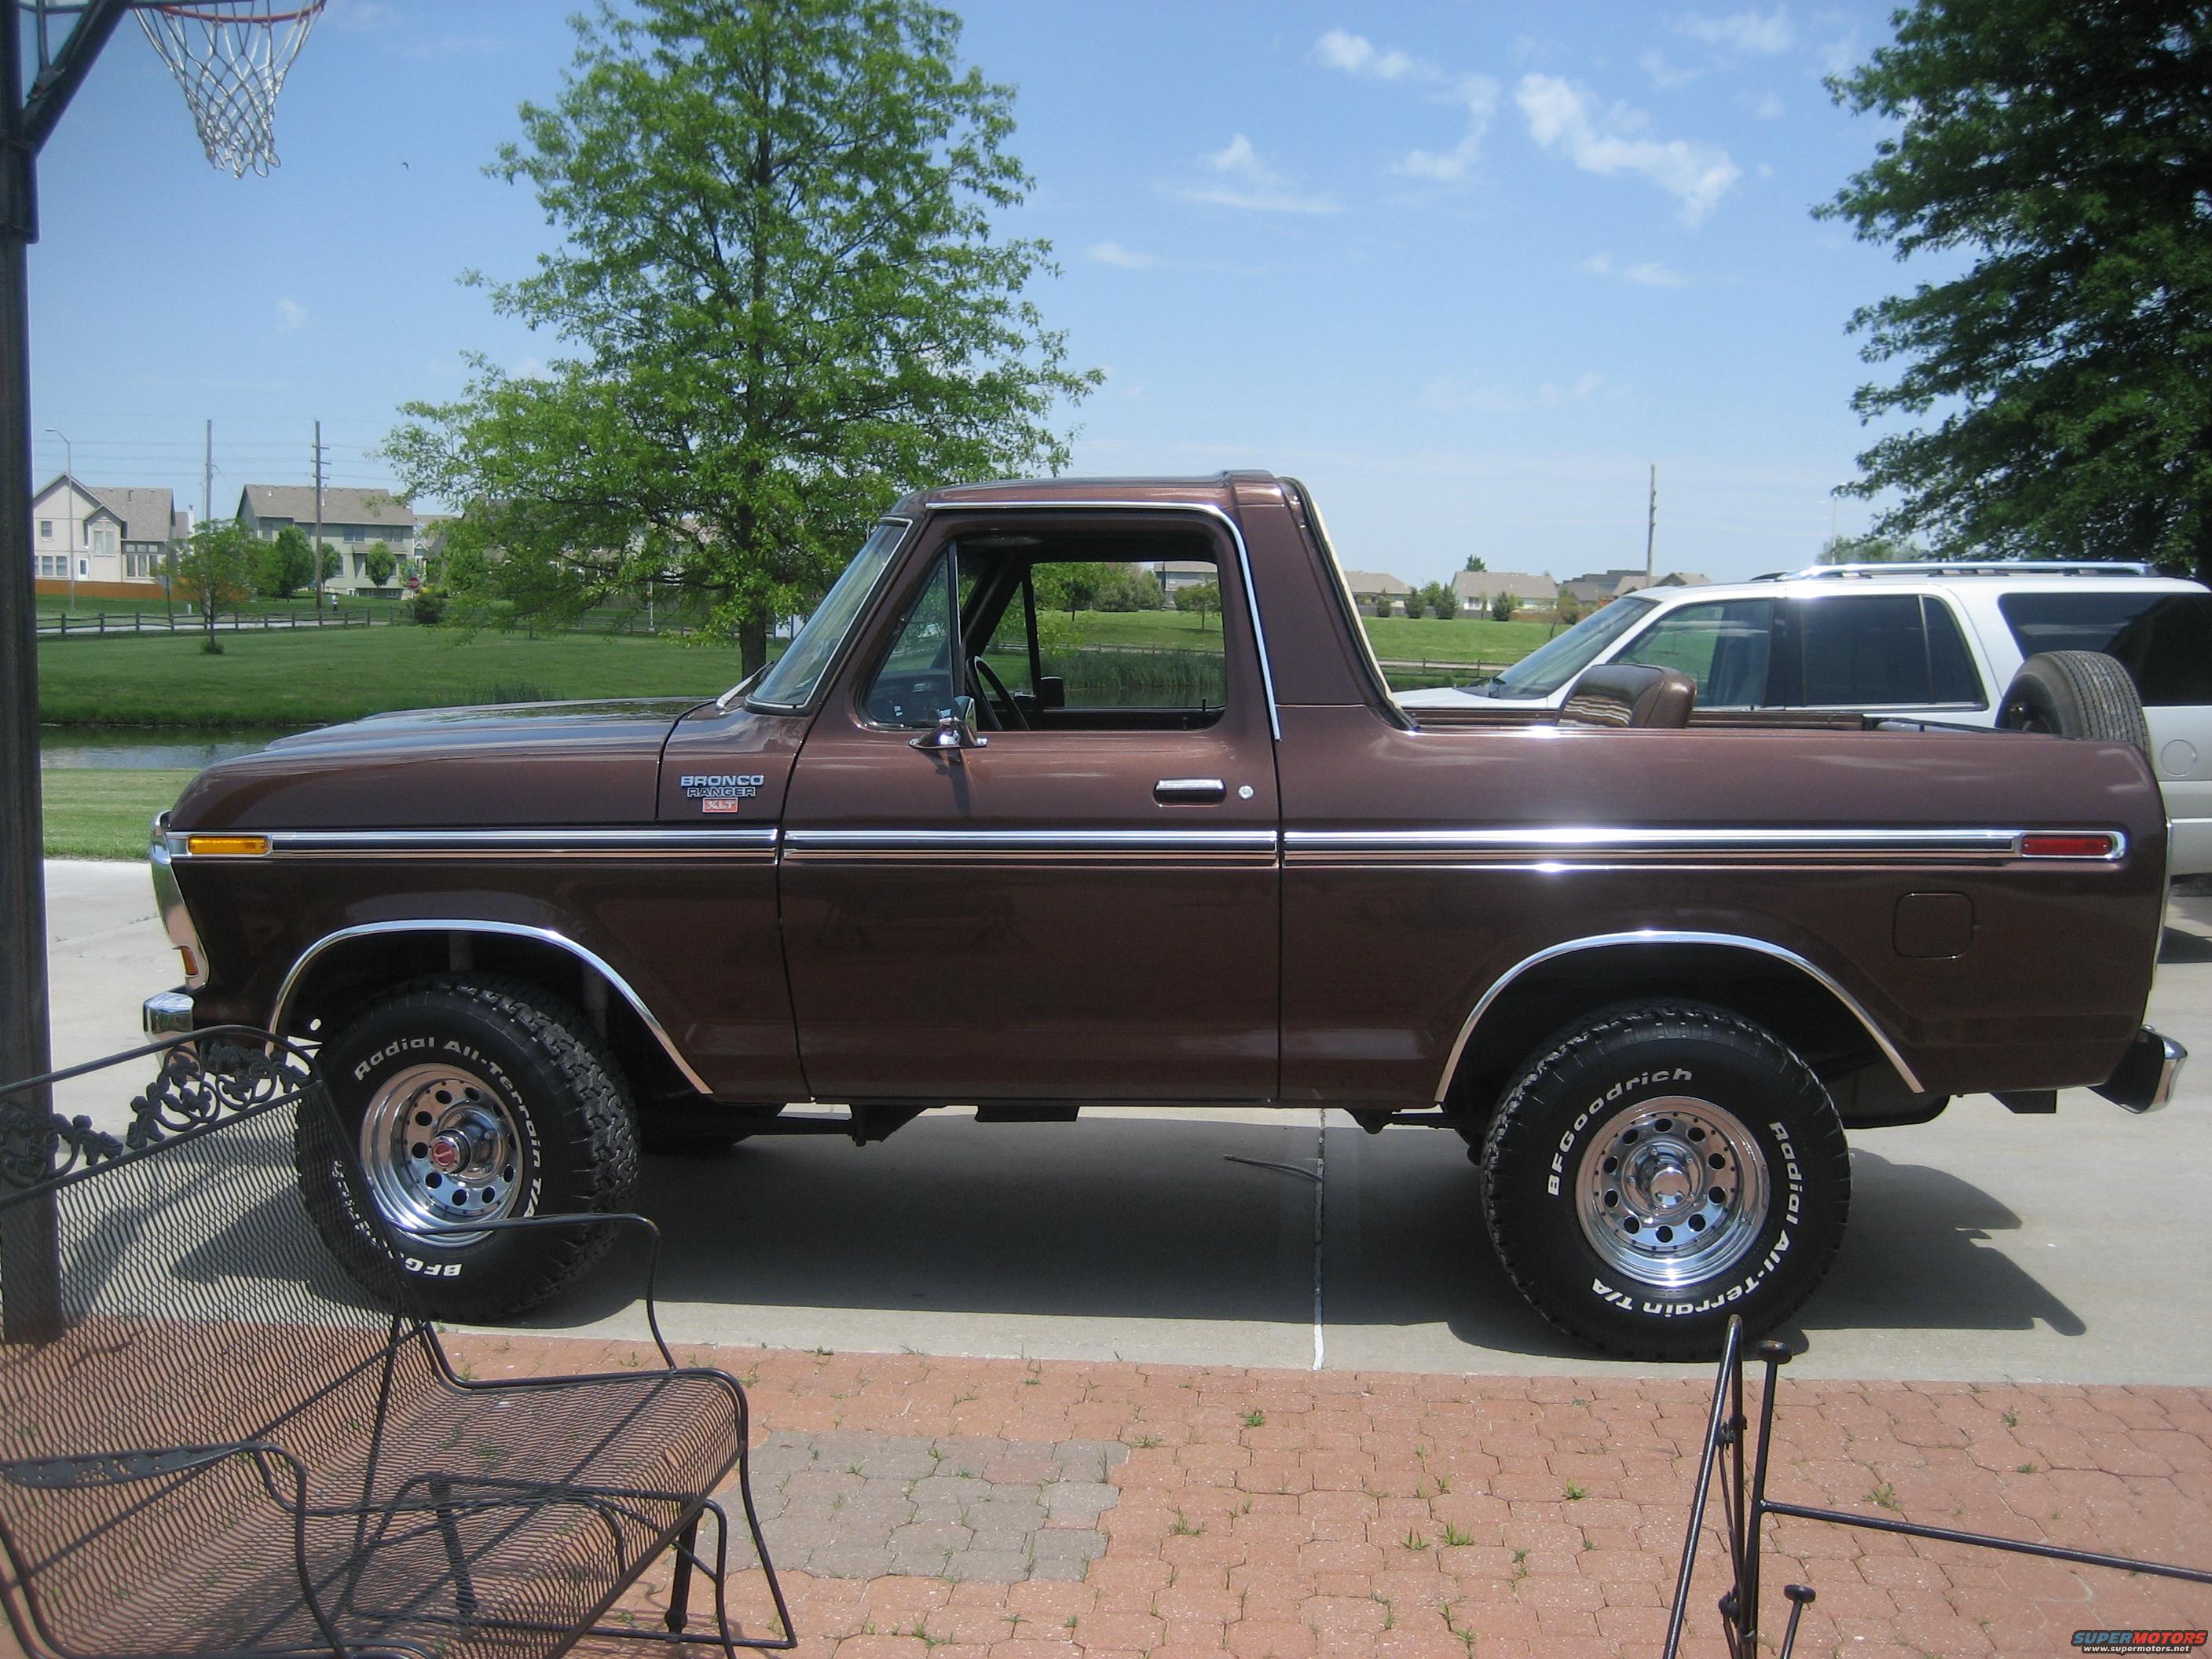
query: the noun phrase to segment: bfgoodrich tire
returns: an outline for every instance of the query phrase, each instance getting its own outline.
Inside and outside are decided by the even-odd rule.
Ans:
[[[397,988],[372,1002],[325,1045],[319,1058],[341,1124],[356,1146],[368,1189],[387,1222],[401,1229],[465,1226],[470,1219],[627,1210],[634,1199],[638,1161],[637,1120],[620,1071],[580,1012],[522,981],[482,975],[427,977]],[[478,1322],[512,1317],[551,1297],[592,1266],[612,1242],[612,1228],[528,1229],[402,1241],[403,1263],[427,1315]],[[332,1157],[314,1122],[304,1115],[295,1151],[300,1177],[330,1248],[364,1284],[379,1283],[373,1244],[347,1221]]]
[[[1640,1360],[1691,1360],[1717,1354],[1729,1317],[1740,1314],[1752,1334],[1770,1330],[1804,1303],[1832,1261],[1849,1209],[1849,1160],[1840,1120],[1824,1085],[1794,1053],[1764,1028],[1719,1009],[1687,1002],[1617,1006],[1553,1040],[1510,1087],[1492,1124],[1481,1158],[1487,1226],[1507,1273],[1528,1303],[1553,1324],[1593,1346]]]

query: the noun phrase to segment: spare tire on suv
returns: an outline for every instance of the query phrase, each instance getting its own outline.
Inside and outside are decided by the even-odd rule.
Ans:
[[[2112,657],[2099,652],[2065,650],[2034,653],[2025,660],[2002,698],[1996,724],[2002,729],[2045,732],[2065,737],[2131,744],[2148,757],[2150,748],[2149,731],[2137,690],[2126,669]]]

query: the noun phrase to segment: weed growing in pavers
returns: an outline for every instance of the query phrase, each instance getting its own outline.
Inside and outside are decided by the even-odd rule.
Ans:
[[[2002,1413],[2002,1419],[2004,1425],[2008,1430],[2017,1428],[2019,1421],[2017,1413],[2008,1409]]]
[[[1250,1514],[1254,1507],[1254,1499],[1249,1495],[1236,1512],[1240,1516],[1247,1516]]]
[[[1385,1621],[1382,1629],[1386,1632],[1395,1628],[1395,1608],[1391,1600],[1377,1592],[1370,1592],[1370,1599],[1382,1605],[1385,1610]]]
[[[1203,1534],[1206,1528],[1206,1522],[1190,1523],[1181,1510],[1176,1510],[1175,1521],[1170,1530],[1170,1535],[1183,1536],[1194,1536]]]
[[[1451,1484],[1449,1475],[1439,1475],[1435,1476],[1435,1496],[1448,1495],[1451,1490]]]
[[[1528,1553],[1526,1549],[1516,1549],[1514,1553],[1514,1570],[1510,1582],[1516,1583],[1529,1577],[1531,1570],[1527,1565],[1526,1559]]]
[[[2025,1462],[2016,1466],[2016,1472],[2022,1474],[2032,1474],[2038,1472],[2038,1467],[2033,1462]]]
[[[972,1402],[980,1397],[978,1394],[972,1392],[963,1392],[955,1396],[951,1403],[955,1407]]]
[[[1562,1486],[1563,1499],[1569,1502],[1579,1501],[1587,1496],[1587,1490],[1573,1482],[1568,1482]]]
[[[1462,1531],[1454,1522],[1447,1522],[1444,1526],[1441,1540],[1447,1547],[1462,1547],[1471,1546],[1474,1541],[1472,1535]]]
[[[1478,1632],[1472,1625],[1463,1628],[1457,1624],[1453,1610],[1457,1604],[1455,1601],[1442,1601],[1438,1605],[1447,1631],[1460,1640],[1472,1659]]]
[[[847,1466],[845,1472],[858,1478],[863,1474],[863,1463],[856,1462]]]
[[[1412,1552],[1425,1552],[1430,1547],[1430,1540],[1410,1528],[1400,1541],[1402,1547]]]
[[[834,1356],[834,1350],[824,1346],[818,1346],[809,1351],[817,1357],[826,1358]]]
[[[1135,1449],[1157,1449],[1162,1443],[1160,1437],[1148,1433],[1136,1436],[1128,1443]]]
[[[933,1464],[941,1464],[946,1455],[940,1448],[932,1444],[927,1450]]]
[[[1255,1409],[1246,1413],[1243,1419],[1244,1425],[1249,1428],[1257,1428],[1265,1426],[1267,1420],[1264,1410]]]
[[[1063,1621],[1063,1628],[1073,1631],[1078,1626],[1078,1615],[1069,1614]]]
[[[1884,1481],[1866,1495],[1866,1500],[1884,1508],[1894,1510],[1901,1508],[1891,1482]]]

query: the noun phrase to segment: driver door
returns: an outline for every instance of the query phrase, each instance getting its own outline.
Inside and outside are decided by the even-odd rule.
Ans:
[[[814,1097],[829,1101],[1263,1101],[1278,1084],[1279,811],[1270,725],[1240,586],[1222,581],[1222,613],[1162,611],[1155,629],[1211,666],[1177,675],[1172,663],[1083,647],[1084,611],[1037,639],[1031,552],[1065,526],[1055,518],[1030,543],[1000,518],[990,524],[999,551],[963,556],[953,525],[920,546],[895,633],[854,656],[809,732],[795,768],[783,822],[782,919],[803,1064]],[[1117,543],[1114,522],[1088,523],[1079,551],[1120,579],[1161,541],[1163,514],[1128,515],[1128,541]],[[1170,535],[1178,560],[1202,549],[1224,574],[1237,569],[1216,527],[1194,515]],[[980,705],[975,747],[917,747],[962,696]]]

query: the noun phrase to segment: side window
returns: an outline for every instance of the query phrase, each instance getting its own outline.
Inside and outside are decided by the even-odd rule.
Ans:
[[[1028,590],[1012,581],[985,653],[987,660],[1039,726],[1103,729],[1189,728],[1212,723],[1224,707],[1226,678],[1219,569],[1210,559],[1195,559],[1179,544],[1173,561],[1124,558],[1038,559],[1026,566]]]
[[[957,635],[954,550],[946,550],[910,604],[892,647],[875,675],[866,700],[870,720],[880,726],[920,729],[933,726],[941,714],[950,710],[956,690],[955,642]]]
[[[1987,706],[1987,698],[1950,605],[1933,596],[1923,596],[1922,603],[1928,646],[1931,692],[1929,702],[1934,704],[1962,704],[1981,708]]]
[[[1617,661],[1675,669],[1691,676],[1697,682],[1698,707],[1751,708],[1765,703],[1773,602],[1758,599],[1685,605],[1664,614],[1616,658]]]
[[[1799,601],[1796,606],[1802,676],[1802,703],[1815,707],[1863,708],[1923,705],[1932,701],[1929,646],[1920,596],[1910,594],[1830,595]]]

